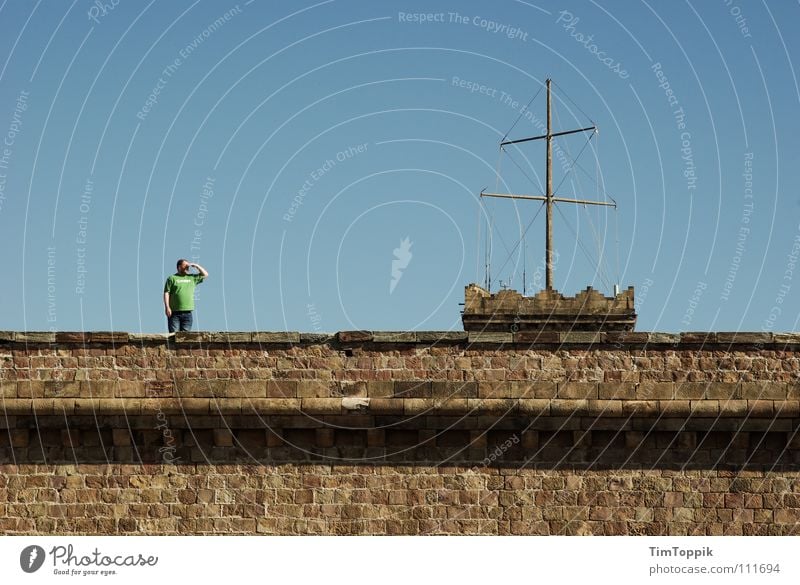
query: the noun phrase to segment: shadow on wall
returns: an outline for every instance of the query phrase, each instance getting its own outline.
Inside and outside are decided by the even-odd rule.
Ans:
[[[525,430],[525,421],[497,420],[495,425],[515,428],[496,429],[486,420],[488,430],[451,429],[439,431],[401,427],[410,421],[383,419],[381,428],[288,428],[270,425],[269,417],[238,418],[234,421],[213,417],[170,417],[169,424],[154,425],[153,417],[129,417],[92,418],[85,428],[63,428],[64,417],[39,417],[26,428],[23,417],[17,417],[17,428],[0,433],[0,462],[7,464],[82,464],[267,465],[296,463],[350,466],[357,465],[429,465],[484,468],[589,469],[597,470],[618,469],[800,471],[800,450],[788,448],[786,432],[697,431],[561,430]],[[209,421],[217,421],[218,427],[208,429]]]

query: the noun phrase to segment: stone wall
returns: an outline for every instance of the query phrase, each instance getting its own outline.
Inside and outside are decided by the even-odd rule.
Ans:
[[[180,333],[173,336],[114,333],[0,333],[0,531],[11,534],[800,534],[800,335],[729,333],[520,333],[358,332],[331,335],[291,333]]]

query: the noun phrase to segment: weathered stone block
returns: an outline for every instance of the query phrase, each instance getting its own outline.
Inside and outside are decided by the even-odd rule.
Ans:
[[[17,398],[17,382],[14,381],[0,380],[0,398]]]
[[[367,396],[373,398],[390,398],[394,396],[394,381],[385,381],[369,380],[367,383]]]
[[[448,344],[465,342],[468,340],[468,336],[467,332],[457,331],[446,331],[442,332],[436,331],[417,331],[416,335],[418,342],[424,343],[443,344]]]
[[[570,399],[596,399],[599,397],[598,388],[598,383],[592,382],[558,382],[557,398]]]
[[[663,399],[670,399],[675,397],[675,384],[671,382],[641,382],[636,387],[636,391],[635,395],[636,399],[644,400]]]
[[[559,332],[555,331],[520,331],[513,334],[513,342],[517,344],[561,344],[561,338]]]
[[[747,400],[740,400],[720,400],[720,412],[721,416],[730,417],[737,417],[747,415],[749,411],[748,410]]]
[[[772,343],[773,339],[772,333],[765,332],[761,333],[745,332],[718,332],[716,335],[718,343],[725,344],[745,344],[749,345],[766,344]]]
[[[599,344],[605,342],[605,333],[601,332],[568,331],[568,332],[560,332],[560,342],[563,344],[577,344],[586,345]]]
[[[550,414],[555,417],[560,416],[580,416],[586,414],[589,409],[589,400],[569,399],[553,399],[550,404]]]
[[[468,332],[468,340],[469,344],[494,344],[513,343],[513,334],[509,332],[495,332],[473,331]]]
[[[266,398],[293,398],[298,397],[298,381],[294,380],[266,380]]]
[[[433,381],[431,384],[431,395],[435,398],[445,398],[449,397],[456,398],[477,398],[479,394],[479,382],[463,382],[457,381],[449,382]]]
[[[740,393],[739,398],[744,399],[771,400],[783,400],[787,398],[787,384],[778,382],[766,381],[764,382],[743,382],[740,386]]]
[[[371,342],[373,338],[372,331],[360,330],[355,331],[341,331],[337,333],[337,339],[339,343],[346,344]]]
[[[506,382],[480,381],[478,384],[478,398],[512,398],[511,386],[510,383]]]
[[[705,345],[713,344],[717,342],[716,334],[712,332],[685,332],[680,334],[680,341],[682,344]]]
[[[689,400],[659,400],[658,403],[661,414],[665,417],[679,417],[686,418],[690,416],[691,412],[691,404]]]
[[[395,381],[394,383],[393,396],[399,398],[428,398],[432,397],[432,385],[430,381]]]
[[[300,343],[307,344],[326,344],[330,342],[335,339],[335,335],[328,333],[304,333],[300,332]]]
[[[387,331],[376,331],[372,333],[372,341],[376,343],[416,343],[417,340],[416,333],[412,331],[399,331],[395,332]]]
[[[674,397],[680,399],[695,399],[695,400],[704,398],[711,383],[695,382],[681,382],[674,385]],[[652,398],[667,398],[667,396],[655,396]]]
[[[304,398],[324,398],[332,396],[331,388],[331,384],[327,382],[316,380],[299,380],[297,383],[297,397]]]
[[[705,399],[703,400],[691,400],[690,408],[693,416],[704,417],[717,417],[720,413],[720,400],[709,400]]]
[[[85,332],[55,332],[56,337],[55,340],[57,344],[70,344],[74,343],[81,344],[85,344],[89,342],[89,333]]]
[[[606,339],[606,343],[613,344],[645,344],[649,342],[649,334],[645,332],[609,332],[605,332]]]
[[[127,332],[89,332],[89,341],[92,343],[126,344],[129,340],[129,336]]]
[[[623,416],[623,401],[617,400],[598,400],[590,399],[588,402],[589,411],[595,416],[600,417],[611,417],[615,418]]]
[[[343,413],[341,398],[301,398],[301,411],[306,414],[318,415],[327,414],[339,414]]]
[[[714,382],[712,383],[702,383],[706,390],[705,397],[709,399],[716,399],[721,400],[736,399],[739,394],[739,383],[733,382]]]
[[[252,343],[279,344],[296,344],[300,343],[300,332],[252,332]]]
[[[162,344],[174,339],[175,333],[129,333],[129,343],[134,344],[149,344],[153,343]]]
[[[532,397],[537,398],[556,398],[558,386],[556,382],[530,382],[530,388],[532,389],[533,393]],[[530,394],[526,394],[526,397],[530,397]]]
[[[666,344],[673,345],[678,345],[680,342],[680,334],[660,333],[647,333],[647,345],[662,345]]]
[[[370,398],[369,412],[377,414],[396,415],[404,414],[404,403],[403,399],[387,398]]]
[[[206,332],[189,332],[184,331],[182,332],[174,332],[174,342],[179,345],[194,344],[207,344],[210,340],[210,333]]]
[[[754,417],[772,417],[774,414],[774,401],[770,400],[761,400],[758,399],[754,400],[747,400],[748,410],[749,416]],[[778,424],[776,420],[775,422],[776,426]],[[777,426],[774,430],[778,430]]]
[[[209,343],[235,344],[252,342],[253,333],[249,332],[211,332],[209,339]]]
[[[780,346],[795,345],[800,345],[800,333],[773,333],[773,339],[774,343]]]
[[[55,336],[55,332],[16,332],[13,340],[17,343],[44,344],[42,343],[50,344],[54,344],[56,340]]]
[[[632,400],[637,399],[637,384],[626,382],[600,382],[598,385],[598,398],[602,399],[621,400]]]
[[[652,417],[661,415],[661,410],[658,400],[622,400],[622,412],[623,416]]]
[[[63,381],[58,380],[54,381],[44,381],[44,397],[81,397],[81,383],[74,381]]]

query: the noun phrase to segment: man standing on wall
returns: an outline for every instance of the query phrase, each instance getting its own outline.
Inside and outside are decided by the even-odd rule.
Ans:
[[[168,277],[164,287],[164,301],[165,311],[168,321],[168,329],[170,333],[177,331],[190,331],[193,323],[194,297],[195,286],[200,283],[208,276],[208,272],[198,264],[190,263],[184,259],[178,259],[177,264],[177,273]],[[196,268],[199,273],[193,274],[189,273],[189,268]]]

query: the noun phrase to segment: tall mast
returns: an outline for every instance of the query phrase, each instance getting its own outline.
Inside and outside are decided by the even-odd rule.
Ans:
[[[553,132],[551,120],[551,79],[547,78],[546,83],[546,134],[513,140],[503,141],[500,144],[501,149],[506,146],[544,139],[546,143],[546,191],[544,195],[523,195],[492,193],[481,192],[480,197],[494,197],[516,199],[539,200],[546,204],[546,290],[553,290],[553,206],[555,202],[559,202],[608,206],[616,207],[616,203],[593,201],[555,196],[553,192],[552,159],[552,138],[585,132],[597,132],[594,125],[588,127],[565,131]]]
[[[546,255],[546,290],[550,291],[553,287],[553,257],[552,234],[552,207],[553,203],[552,174],[552,140],[551,117],[551,81],[548,77],[546,81],[546,120],[547,124],[546,143]]]

